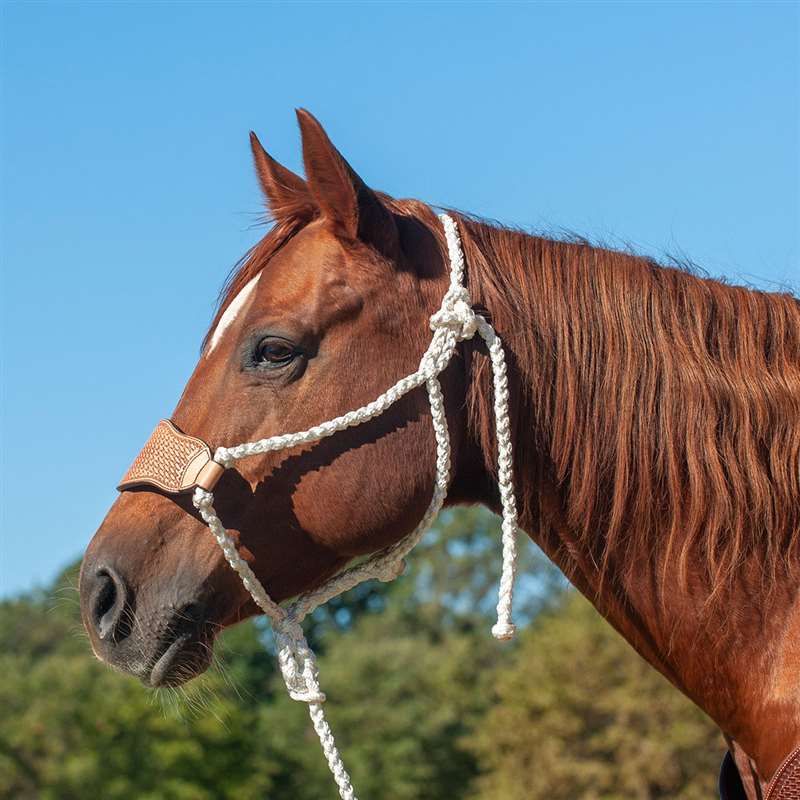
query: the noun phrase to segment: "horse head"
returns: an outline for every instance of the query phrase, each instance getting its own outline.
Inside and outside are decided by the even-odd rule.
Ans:
[[[367,187],[329,140],[321,125],[307,112],[299,111],[306,181],[275,162],[251,134],[255,166],[274,226],[246,257],[229,284],[194,371],[171,418],[178,429],[218,447],[304,429],[371,401],[399,378],[414,371],[430,337],[428,320],[447,288],[447,269],[438,222],[432,211],[421,203],[394,200]],[[417,390],[368,423],[310,445],[244,459],[225,472],[215,490],[216,507],[243,556],[276,602],[320,584],[352,558],[397,542],[418,524],[429,502],[435,469],[435,450],[425,390]],[[80,578],[81,613],[97,657],[153,686],[179,684],[208,667],[216,632],[259,611],[194,509],[190,495],[171,495],[145,486],[119,495],[85,553]],[[448,407],[455,469],[453,497],[460,481],[475,479],[458,473],[469,443],[459,407]],[[464,397],[464,365],[456,359],[441,377],[447,398]]]

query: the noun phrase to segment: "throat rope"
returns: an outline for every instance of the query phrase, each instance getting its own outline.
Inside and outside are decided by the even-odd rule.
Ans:
[[[236,571],[250,595],[270,620],[275,635],[279,666],[291,698],[308,704],[310,717],[342,800],[355,800],[355,794],[322,709],[325,696],[320,687],[316,659],[301,629],[302,620],[317,607],[369,578],[389,582],[404,572],[404,557],[416,545],[441,510],[449,488],[451,459],[450,440],[439,377],[454,355],[458,343],[480,334],[487,346],[492,365],[499,490],[502,507],[502,568],[497,607],[497,621],[491,632],[498,639],[510,639],[516,630],[511,620],[513,586],[516,568],[517,511],[513,487],[513,456],[511,440],[507,370],[503,345],[493,327],[471,307],[469,294],[464,284],[464,257],[456,224],[448,214],[441,214],[450,260],[450,284],[439,310],[429,319],[433,336],[416,372],[403,378],[369,404],[301,432],[286,434],[216,450],[214,460],[226,468],[246,457],[311,443],[376,417],[413,389],[425,385],[428,393],[436,445],[436,472],[432,499],[418,526],[403,539],[336,575],[317,588],[302,595],[284,607],[274,602],[243,557],[214,510],[212,492],[196,487],[192,501],[219,544],[230,566]]]

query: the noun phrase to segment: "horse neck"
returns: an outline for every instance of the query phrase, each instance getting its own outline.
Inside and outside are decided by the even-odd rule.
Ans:
[[[800,310],[796,298],[731,287],[637,257],[588,246],[539,238],[461,219],[472,297],[487,309],[510,354],[516,485],[523,527],[633,646],[767,767],[781,754],[787,737],[800,739],[800,697],[795,693],[775,699],[752,691],[753,673],[775,677],[775,645],[792,625],[800,633],[800,621],[785,611],[794,607],[800,522]],[[494,452],[490,382],[486,364],[476,357],[469,392],[471,438],[490,471]],[[776,714],[787,720],[781,741],[757,733],[759,726],[775,729]],[[784,669],[800,669],[800,654]],[[493,500],[476,488],[476,499]]]

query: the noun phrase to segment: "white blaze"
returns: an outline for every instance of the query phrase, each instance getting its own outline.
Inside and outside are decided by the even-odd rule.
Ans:
[[[221,339],[227,329],[235,320],[255,288],[259,279],[261,272],[251,279],[240,291],[228,306],[219,321],[211,337],[209,345],[206,352],[206,356],[210,355]]]

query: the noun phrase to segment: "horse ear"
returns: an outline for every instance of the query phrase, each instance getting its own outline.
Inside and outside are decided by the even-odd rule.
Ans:
[[[337,234],[347,239],[360,240],[373,246],[389,258],[396,253],[398,246],[398,231],[392,214],[376,194],[362,180],[335,147],[316,118],[304,109],[297,109],[296,113],[301,131],[303,156],[309,188],[325,219],[329,221]]]
[[[313,214],[314,206],[306,181],[274,160],[264,149],[255,133],[250,131],[250,140],[256,172],[271,215],[276,220],[286,219],[295,216],[309,217]]]

